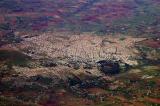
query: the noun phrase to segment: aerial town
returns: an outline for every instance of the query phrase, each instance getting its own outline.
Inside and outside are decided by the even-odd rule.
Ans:
[[[159,106],[160,104],[160,13],[160,0],[0,0],[0,106]]]

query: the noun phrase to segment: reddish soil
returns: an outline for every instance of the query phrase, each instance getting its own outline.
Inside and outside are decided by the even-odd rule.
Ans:
[[[86,90],[90,92],[89,93],[99,94],[103,94],[106,93],[106,90],[99,88],[90,88]]]
[[[143,45],[154,48],[160,48],[160,40],[156,40],[148,39],[150,40],[146,40],[142,42]]]
[[[153,103],[160,104],[160,98],[146,98],[146,101],[152,102]]]

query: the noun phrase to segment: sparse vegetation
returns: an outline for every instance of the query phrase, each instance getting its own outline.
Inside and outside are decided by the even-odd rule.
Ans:
[[[31,58],[17,51],[12,51],[4,50],[0,50],[0,60],[2,61],[6,61],[6,65],[11,68],[13,65],[23,66],[27,66],[26,65],[29,60]]]

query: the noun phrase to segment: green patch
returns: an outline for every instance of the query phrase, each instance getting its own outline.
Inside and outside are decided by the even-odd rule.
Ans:
[[[149,102],[145,102],[146,106],[160,106],[160,104],[153,103]]]
[[[100,102],[102,103],[95,105],[98,106],[124,106],[119,102],[121,101],[115,100],[111,102],[111,101]]]
[[[20,66],[26,66],[30,59],[30,57],[23,54],[18,51],[11,51],[5,50],[1,50],[0,53],[0,61],[6,61],[6,63],[8,67],[12,67],[13,65]]]
[[[127,38],[123,37],[122,37],[118,40],[123,41]]]
[[[11,29],[9,24],[0,24],[0,31],[3,30],[10,30]]]
[[[10,98],[0,96],[0,106],[38,106],[34,104],[26,104],[20,101],[15,100]]]
[[[142,71],[143,69],[142,74],[146,74],[147,75],[160,77],[160,68],[157,66],[144,66],[146,67],[142,67]]]
[[[23,91],[32,91],[39,92],[45,89],[44,88],[44,87],[38,84],[34,83],[32,85],[32,83],[29,85],[24,85]]]
[[[157,88],[156,83],[156,82],[151,80],[149,81],[147,81],[146,86],[146,88],[151,89],[155,88],[156,86]]]

